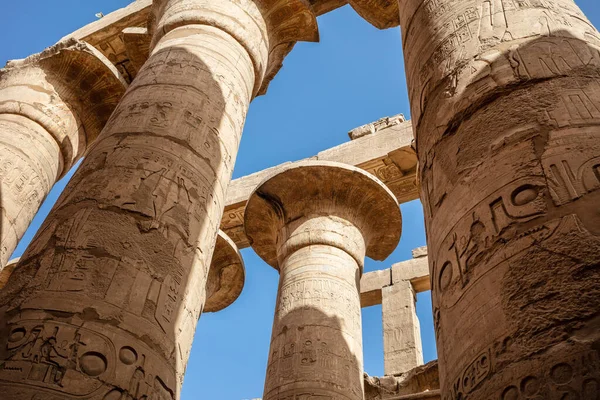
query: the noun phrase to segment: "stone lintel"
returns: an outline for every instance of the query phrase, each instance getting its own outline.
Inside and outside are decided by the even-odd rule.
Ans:
[[[128,27],[123,30],[121,37],[125,46],[127,55],[131,64],[134,76],[136,76],[138,72],[149,57],[150,49],[151,36],[149,33],[147,28],[141,27]]]
[[[125,29],[133,27],[147,28],[153,0],[138,0],[125,7],[114,11],[66,36],[63,40],[67,38],[73,38],[88,42],[104,54],[118,69],[130,82],[136,75],[140,67],[136,67],[137,62],[131,58],[131,53],[140,52],[140,50],[131,47],[131,43],[123,35]],[[311,0],[312,9],[316,16],[329,12],[346,4],[348,0]],[[149,41],[143,46],[149,46]]]
[[[416,173],[416,156],[412,146],[412,124],[408,121],[403,123],[386,127],[375,134],[362,137],[321,152],[309,159],[304,160],[334,161],[355,166],[370,173],[380,179],[394,194],[400,203],[418,199],[419,195],[415,179]],[[291,163],[287,162],[280,165],[246,176],[233,180],[228,189],[225,209],[221,225],[221,229],[234,240],[239,248],[247,248],[249,244],[243,229],[244,210],[248,197],[257,186],[261,182],[268,176],[288,167]]]
[[[398,283],[404,281],[409,281],[413,286],[414,291],[417,293],[430,290],[428,258],[426,257],[421,257],[419,258],[413,259],[394,264],[391,268],[392,270],[392,284]]]
[[[68,38],[73,38],[84,41],[95,47],[107,57],[114,65],[118,67],[121,73],[131,81],[135,75],[137,71],[132,67],[122,35],[123,30],[130,27],[146,27],[150,13],[152,4],[152,0],[138,0],[125,7],[117,10],[104,16],[104,17],[85,26],[68,35],[61,40]]]
[[[360,286],[361,306],[366,307],[382,304],[382,292],[383,288],[402,282],[409,281],[415,293],[418,293],[430,290],[430,284],[428,262],[427,255],[417,258],[393,264],[391,268],[364,273],[362,277]],[[427,247],[421,247],[413,250],[413,255],[427,253]]]
[[[392,281],[391,269],[389,267],[388,269],[369,272],[364,274],[363,275],[360,282],[360,293],[361,307],[367,307],[380,304],[382,303],[382,288],[391,285]]]

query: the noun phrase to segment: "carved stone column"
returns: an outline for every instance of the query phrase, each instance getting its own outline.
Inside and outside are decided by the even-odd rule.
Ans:
[[[425,211],[442,392],[444,399],[596,399],[600,394],[600,144],[600,35],[571,0],[399,0],[407,77],[420,166],[421,196]]]
[[[43,201],[56,181],[70,169],[100,132],[125,90],[126,84],[114,66],[99,52],[89,45],[69,39],[25,60],[11,61],[0,72],[0,270],[4,267]]]
[[[264,394],[264,400],[307,398],[363,399],[363,360],[359,285],[365,255],[378,260],[386,258],[395,248],[400,238],[401,216],[396,198],[379,180],[360,169],[340,163],[305,161],[286,166],[261,184],[249,198],[245,211],[245,229],[253,248],[262,259],[280,271],[280,279]]]
[[[423,363],[423,357],[420,330],[420,324],[416,312],[416,294],[410,281],[404,280],[382,288],[382,311],[384,358],[384,375],[394,375],[405,374]]]
[[[221,216],[248,106],[255,94],[262,93],[296,40],[316,40],[316,19],[304,1],[156,0],[153,6],[153,42],[151,54],[19,264],[6,287],[0,293],[0,390],[13,400],[81,398],[92,399],[178,399],[195,328],[206,299],[206,283]]]

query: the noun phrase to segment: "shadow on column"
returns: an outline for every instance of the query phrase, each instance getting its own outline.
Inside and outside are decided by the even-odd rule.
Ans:
[[[519,42],[478,65],[481,70],[460,88],[459,100],[447,100],[440,95],[444,85],[440,84],[424,102],[424,114],[442,116],[434,123],[448,127],[436,144],[426,148],[430,129],[420,126],[420,156],[434,153],[437,176],[452,177],[447,184],[435,180],[430,167],[421,170],[430,244],[436,252],[432,267],[433,299],[442,388],[448,398],[470,397],[474,399],[567,398],[597,399],[600,394],[600,216],[600,144],[598,132],[600,124],[600,55],[596,47],[567,31],[556,30],[549,36],[539,36]]]
[[[272,333],[271,352],[267,369],[267,381],[264,388],[274,388],[264,394],[264,398],[270,400],[329,400],[348,399],[355,400],[363,398],[363,366],[356,354],[362,352],[362,338],[354,338],[354,346],[348,341],[353,339],[346,333],[340,318],[326,314],[321,310],[311,307],[303,307],[289,312],[276,324],[281,328]],[[348,315],[349,322],[361,324],[360,319],[355,321]],[[321,296],[335,296],[335,293],[322,293]]]
[[[231,175],[241,131],[228,103],[236,93],[214,70],[219,61],[199,50],[195,53],[188,50],[194,43],[158,50],[143,67],[23,256],[5,288],[0,291],[0,391],[11,400],[103,399],[108,400],[178,400],[181,382],[196,324],[204,303],[205,282],[223,207],[226,188]],[[225,97],[221,88],[231,89]]]

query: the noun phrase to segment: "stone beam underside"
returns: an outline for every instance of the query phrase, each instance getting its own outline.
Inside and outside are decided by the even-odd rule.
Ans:
[[[63,39],[71,37],[87,42],[103,53],[119,70],[129,82],[135,77],[140,67],[139,62],[140,58],[144,60],[148,57],[148,48],[150,37],[146,30],[151,7],[153,0],[138,0],[125,7],[117,10],[75,31]],[[310,0],[316,15],[321,15],[347,4],[348,0]],[[142,28],[145,32],[137,31],[136,38],[132,41],[130,28]]]

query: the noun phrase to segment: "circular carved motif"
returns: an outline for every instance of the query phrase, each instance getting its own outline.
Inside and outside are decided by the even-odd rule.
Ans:
[[[565,363],[559,363],[552,368],[550,375],[554,382],[560,385],[568,383],[572,379],[573,375],[573,369],[569,364]]]
[[[79,360],[82,371],[86,374],[90,376],[97,376],[103,373],[107,368],[107,361],[104,355],[100,353],[94,352],[89,352],[82,355]]]
[[[530,203],[535,200],[538,196],[539,192],[538,188],[532,185],[523,185],[514,190],[511,196],[512,203],[517,206],[521,206]]]
[[[128,346],[125,346],[120,349],[119,356],[119,358],[123,363],[127,365],[131,365],[135,363],[137,361],[138,357],[137,353],[133,348]]]
[[[25,336],[26,332],[25,328],[21,327],[17,328],[15,328],[10,334],[8,340],[8,341],[13,343],[16,342],[21,341]]]
[[[528,376],[523,379],[521,383],[521,390],[527,397],[535,395],[539,392],[540,388],[540,384],[539,380],[535,377],[531,376]]]
[[[443,291],[447,289],[450,284],[452,280],[453,271],[452,270],[452,265],[450,262],[446,262],[442,267],[440,272],[439,285],[441,291]]]
[[[502,400],[518,400],[519,398],[519,393],[518,389],[514,386],[509,386],[511,387],[506,388],[502,394]]]

